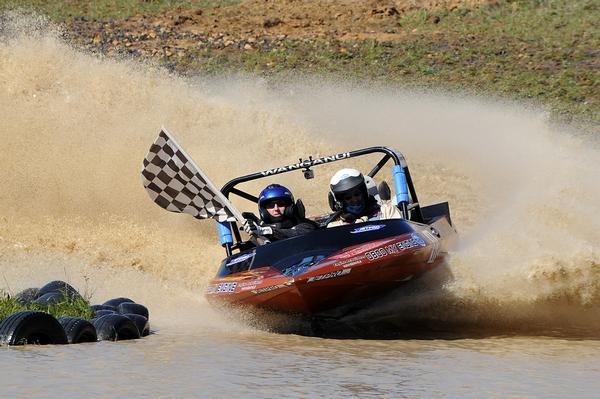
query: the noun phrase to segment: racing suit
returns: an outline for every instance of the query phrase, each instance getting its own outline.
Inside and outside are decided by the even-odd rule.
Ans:
[[[270,224],[261,224],[261,226],[270,227],[273,233],[264,236],[271,241],[275,241],[298,236],[305,234],[316,229],[317,229],[317,224],[307,219],[302,219],[298,220],[287,220],[282,222]]]
[[[358,223],[375,220],[396,219],[402,219],[402,215],[399,209],[388,200],[382,201],[380,206],[376,201],[371,200],[365,211],[364,211],[359,215],[355,215],[348,213],[343,214],[335,220],[331,222],[327,225],[327,228],[340,226],[345,224]]]

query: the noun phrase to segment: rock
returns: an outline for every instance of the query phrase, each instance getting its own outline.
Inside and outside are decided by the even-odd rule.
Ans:
[[[389,16],[400,15],[399,11],[394,7],[387,7],[384,12],[385,15]]]
[[[186,22],[187,21],[192,19],[191,17],[184,15],[179,15],[175,20],[173,24],[176,26],[180,25]]]
[[[269,28],[282,24],[283,22],[281,19],[277,18],[274,18],[270,19],[266,19],[263,23],[263,27],[265,28]]]

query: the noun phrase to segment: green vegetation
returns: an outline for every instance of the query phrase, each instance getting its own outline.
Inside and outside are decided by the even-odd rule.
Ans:
[[[24,305],[18,302],[8,294],[0,291],[0,320],[16,312],[27,310],[34,310],[43,311],[56,317],[65,316],[73,316],[88,319],[92,318],[93,314],[88,301],[80,298],[71,299],[66,297],[62,302],[48,306],[48,307],[32,303]]]
[[[83,17],[90,19],[124,18],[138,14],[157,14],[168,9],[186,9],[207,8],[237,4],[241,0],[96,0],[92,1],[70,0],[0,0],[0,10],[20,8],[31,10],[47,15],[55,21],[64,21],[70,19]]]
[[[555,118],[565,122],[575,121],[593,124],[595,131],[600,129],[600,3],[596,0],[499,0],[496,4],[477,8],[461,8],[450,11],[416,11],[400,17],[396,31],[402,35],[396,41],[340,41],[335,38],[296,40],[271,38],[265,42],[260,38],[251,46],[224,46],[219,44],[189,45],[167,54],[160,45],[155,53],[170,68],[186,74],[244,72],[266,76],[272,79],[284,79],[299,72],[409,86],[447,89],[527,100],[550,107]],[[157,13],[170,8],[212,7],[236,4],[242,1],[162,0],[98,0],[91,2],[72,0],[58,0],[51,2],[39,0],[0,0],[0,9],[16,4],[36,7],[56,20],[67,21],[83,16],[87,18],[120,18],[139,13]]]
[[[333,41],[285,41],[283,45],[266,50],[236,51],[217,51],[213,49],[200,49],[179,61],[181,69],[214,72],[243,70],[247,72],[270,75],[288,71],[298,71],[436,88],[441,88],[505,96],[510,98],[527,99],[550,106],[556,118],[570,122],[573,118],[600,126],[600,3],[594,0],[530,0],[515,2],[507,2],[474,10],[459,9],[452,12],[431,13],[420,11],[405,16],[400,23],[407,36],[400,42],[363,41],[352,43]]]

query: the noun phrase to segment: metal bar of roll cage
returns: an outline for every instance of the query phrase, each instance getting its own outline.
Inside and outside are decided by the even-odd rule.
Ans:
[[[348,159],[354,157],[366,155],[374,153],[383,153],[384,157],[378,162],[368,174],[370,177],[374,177],[390,159],[403,170],[406,177],[406,182],[410,196],[410,203],[402,203],[398,205],[402,212],[404,217],[408,220],[408,206],[411,205],[411,219],[417,222],[423,222],[423,218],[416,193],[409,170],[404,157],[402,154],[388,147],[382,146],[376,146],[332,155],[318,158],[314,158],[311,156],[307,159],[300,158],[298,163],[291,164],[261,171],[235,178],[226,183],[221,190],[225,197],[229,198],[229,194],[234,194],[253,202],[258,202],[258,198],[235,187],[239,184],[284,173],[300,170],[308,171],[313,167]],[[234,227],[234,234],[238,243],[241,239],[239,233]],[[231,222],[234,226],[236,222]]]

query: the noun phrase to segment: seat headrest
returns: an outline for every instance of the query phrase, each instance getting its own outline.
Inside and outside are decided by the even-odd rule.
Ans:
[[[328,202],[331,209],[331,210],[335,212],[338,211],[339,206],[338,205],[334,195],[330,190],[328,193]]]
[[[391,199],[391,190],[389,186],[386,181],[381,181],[379,185],[378,184],[378,189],[379,195],[381,200],[386,201]]]
[[[297,217],[300,219],[304,219],[305,217],[305,207],[301,199],[297,199],[296,204],[295,203]]]

